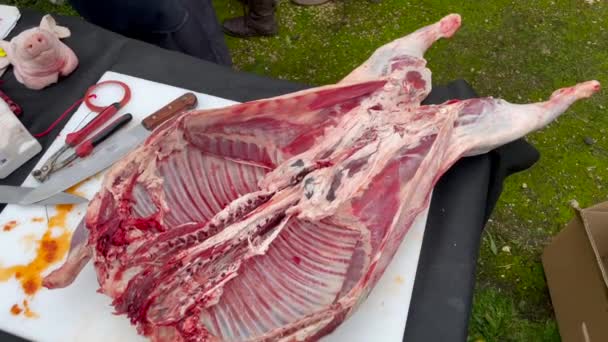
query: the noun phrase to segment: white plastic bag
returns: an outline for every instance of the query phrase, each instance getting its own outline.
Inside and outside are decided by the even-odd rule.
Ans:
[[[4,100],[0,98],[0,179],[6,178],[9,175],[16,169],[40,152],[42,148],[38,141],[31,135],[10,109],[8,105]]]
[[[5,5],[0,5],[0,39],[5,39],[15,26],[21,16],[19,9],[17,7]]]

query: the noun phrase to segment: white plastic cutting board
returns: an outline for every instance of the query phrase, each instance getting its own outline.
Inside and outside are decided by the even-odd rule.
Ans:
[[[37,314],[38,318],[27,318],[22,315],[15,316],[10,313],[11,306],[27,298],[15,278],[0,283],[0,329],[36,341],[47,342],[85,341],[89,342],[128,341],[146,341],[138,335],[125,316],[113,316],[109,298],[96,292],[98,285],[92,265],[90,262],[70,287],[64,289],[52,290],[40,289],[29,301],[31,310]],[[333,333],[322,340],[326,342],[364,342],[373,341],[394,342],[401,341],[404,330],[428,212],[424,211],[419,217],[407,235],[395,257],[369,297],[356,312]],[[47,228],[47,222],[32,222],[33,217],[47,217],[43,206],[25,206],[9,205],[0,214],[0,227],[12,220],[17,220],[17,226],[9,231],[0,231],[0,266],[5,267],[29,262],[34,256],[37,245],[31,237],[41,238]],[[132,99],[117,115],[132,113],[134,117],[130,125],[134,125],[143,118],[187,91],[182,89],[108,71],[100,80],[118,80],[127,83],[132,88]],[[89,110],[83,104],[66,125],[57,139],[41,159],[40,164],[62,145],[66,134],[80,127]],[[235,102],[229,100],[198,93],[199,108],[223,107]],[[107,87],[97,92],[100,105],[107,105],[121,97],[120,88]],[[66,228],[73,231],[85,212],[87,203],[76,206],[68,215]],[[100,186],[101,176],[92,178],[77,189],[91,199]],[[24,181],[23,186],[36,186],[37,182],[30,176]],[[54,215],[54,207],[48,206],[48,215]],[[58,267],[58,263],[46,270],[45,274]]]

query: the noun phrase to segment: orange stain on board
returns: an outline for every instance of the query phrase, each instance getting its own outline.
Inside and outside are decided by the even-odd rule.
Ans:
[[[29,252],[27,251],[33,250],[37,247],[38,243],[38,236],[35,234],[25,234],[21,239],[21,241],[24,247],[24,251]]]
[[[69,204],[65,204],[61,205],[54,206],[56,207],[56,214],[49,218],[49,222],[48,224],[49,228],[55,227],[59,227],[65,230],[66,228],[66,223],[68,214],[70,213],[74,206],[75,205]]]
[[[28,318],[37,318],[39,317],[38,314],[37,314],[30,309],[29,304],[27,300],[25,300],[23,301],[24,311],[24,315]]]
[[[3,225],[3,231],[10,231],[16,227],[18,223],[17,222],[16,220],[12,220]]]
[[[66,190],[65,191],[65,192],[76,196],[85,197],[85,196],[82,192],[78,191],[78,188],[79,184],[76,185]]]
[[[44,218],[40,217],[35,217],[30,220],[35,223],[43,222],[44,220]]]
[[[31,309],[27,300],[23,300],[22,304],[24,308],[21,308],[18,304],[14,304],[11,308],[10,311],[12,315],[17,316],[23,313],[24,316],[28,318],[38,318],[39,316],[38,314],[31,310]]]
[[[86,195],[77,189],[82,185],[91,179],[95,177],[96,176],[91,176],[67,189],[65,192],[73,195],[82,197],[86,198]]]
[[[14,304],[11,308],[10,310],[11,314],[15,315],[15,316],[19,315],[22,311],[18,304]]]
[[[51,265],[63,259],[68,251],[71,237],[71,233],[66,227],[67,216],[73,208],[73,205],[56,205],[56,214],[49,218],[47,229],[41,239],[37,240],[36,255],[28,264],[16,265],[8,267],[0,267],[0,282],[7,281],[13,278],[17,279],[21,284],[23,291],[30,297],[34,295],[40,288],[42,283],[42,273]],[[30,311],[26,301],[24,301],[24,315],[27,317],[34,317],[37,315]]]

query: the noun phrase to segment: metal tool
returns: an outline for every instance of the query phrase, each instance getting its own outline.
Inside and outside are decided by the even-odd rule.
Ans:
[[[43,164],[41,168],[33,171],[32,174],[39,182],[44,182],[49,178],[50,174],[55,172],[70,163],[58,162],[60,156],[68,150],[72,148],[76,148],[85,138],[104,124],[115,114],[119,111],[121,107],[119,103],[114,103],[103,110],[93,119],[81,129],[75,132],[69,133],[66,137],[64,145],[57,151]]]
[[[53,171],[55,172],[65,167],[77,158],[83,158],[92,153],[94,147],[98,145],[114,134],[117,131],[128,123],[132,118],[132,114],[128,113],[121,116],[111,123],[96,135],[90,139],[77,146],[73,153],[61,161],[54,164]]]
[[[18,204],[24,196],[31,192],[35,188],[4,185],[0,185],[0,204]],[[60,192],[34,204],[37,205],[47,205],[70,204],[77,204],[87,202],[89,199],[63,192]]]
[[[81,181],[96,174],[110,166],[118,160],[141,144],[151,133],[156,128],[166,121],[187,110],[192,109],[197,105],[197,97],[192,93],[186,93],[144,119],[140,124],[130,130],[119,132],[110,142],[99,148],[89,157],[81,160],[77,163],[68,168],[61,169],[48,181],[33,190],[24,197],[19,203],[25,205],[35,203],[67,189]]]

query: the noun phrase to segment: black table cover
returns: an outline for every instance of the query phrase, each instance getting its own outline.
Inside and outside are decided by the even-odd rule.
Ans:
[[[462,159],[445,174],[435,188],[423,243],[403,341],[464,341],[467,337],[467,330],[475,281],[475,269],[482,230],[501,192],[504,179],[510,174],[526,169],[535,163],[539,157],[537,151],[522,139],[484,155]],[[239,72],[175,52],[123,37],[88,23],[78,18],[56,16],[58,23],[71,29],[73,35],[65,41],[79,57],[80,65],[73,74],[54,85],[41,91],[28,90],[15,80],[11,70],[1,78],[4,82],[0,87],[25,110],[21,120],[32,133],[41,132],[78,98],[108,70],[238,101],[246,101],[284,94],[310,87],[305,85]],[[444,86],[436,86],[424,103],[439,103],[452,98],[464,99],[478,96],[465,81],[459,80]],[[14,185],[21,184],[43,153],[41,153],[0,183]],[[22,9],[22,17],[12,34],[37,25],[43,13]],[[49,135],[39,141],[47,149],[68,119],[67,118]],[[0,341],[19,341],[23,340],[0,331]]]

